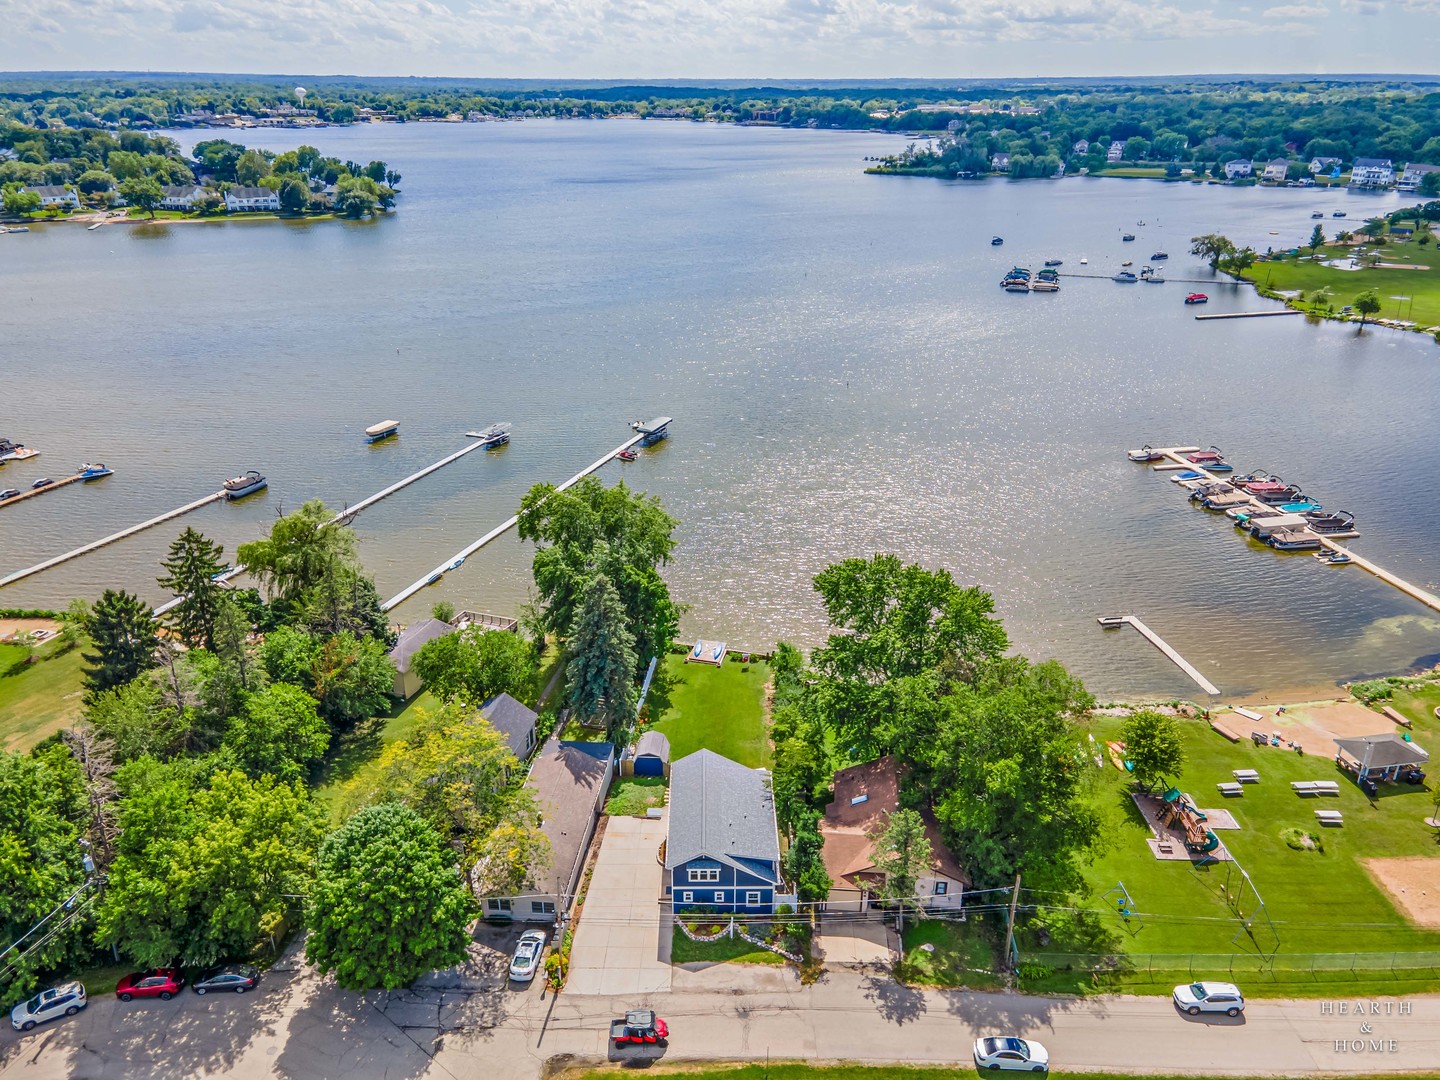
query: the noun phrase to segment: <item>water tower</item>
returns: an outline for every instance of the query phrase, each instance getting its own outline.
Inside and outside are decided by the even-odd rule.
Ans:
[[[304,108],[304,102],[307,91],[304,87],[298,86],[294,88],[294,93],[299,102],[299,107]]]

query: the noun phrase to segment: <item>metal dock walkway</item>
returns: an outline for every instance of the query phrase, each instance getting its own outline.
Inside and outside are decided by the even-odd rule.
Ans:
[[[1304,315],[1306,312],[1296,309],[1288,309],[1282,310],[1274,310],[1247,312],[1239,312],[1204,314],[1198,314],[1194,316],[1195,321],[1266,317],[1270,317]]]
[[[195,501],[60,555],[0,578],[0,588],[4,587],[83,555],[183,515],[208,504],[223,499],[225,492],[220,490]]]
[[[509,530],[518,523],[518,515],[514,515],[437,567],[423,578],[417,580],[381,605],[383,611],[388,612],[426,587],[440,580],[446,572],[458,568],[469,556]],[[648,432],[636,435],[594,462],[558,486],[556,491],[564,491],[586,476],[596,471],[623,451],[629,449],[647,437]]]
[[[1131,625],[1138,631],[1209,695],[1216,696],[1220,695],[1220,690],[1158,635],[1137,617],[1128,615],[1120,617],[1102,617],[1097,620],[1102,627],[1113,628],[1126,624]]]

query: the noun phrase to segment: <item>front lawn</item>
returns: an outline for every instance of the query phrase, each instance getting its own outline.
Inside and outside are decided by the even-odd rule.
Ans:
[[[607,815],[643,817],[648,809],[664,806],[666,782],[664,777],[626,777],[617,779],[608,796],[604,810]]]
[[[952,988],[993,989],[1002,986],[1002,981],[995,971],[995,950],[989,939],[974,922],[963,923],[933,919],[907,922],[904,937],[904,957],[895,970],[896,979],[904,983]]]
[[[428,691],[423,691],[406,703],[398,703],[389,714],[362,723],[333,743],[320,770],[315,786],[316,797],[327,807],[334,824],[339,825],[354,808],[349,806],[344,795],[351,781],[358,781],[377,770],[379,756],[387,745],[407,738],[416,730],[421,710],[434,711],[440,707],[440,702]]]
[[[81,680],[83,661],[80,647],[67,648],[57,638],[35,649],[36,663],[24,663],[30,650],[21,646],[0,644],[0,748],[14,752],[27,751],[52,734],[79,719],[81,715],[83,689]]]
[[[663,658],[645,708],[652,721],[641,730],[659,730],[669,738],[672,762],[704,748],[753,768],[770,766],[771,754],[765,729],[764,700],[770,669],[762,660],[743,664],[729,656],[721,667],[685,662],[685,654],[671,654]]]
[[[746,963],[782,965],[787,962],[782,956],[753,944],[740,937],[724,937],[712,942],[697,942],[692,940],[677,927],[673,931],[671,960],[672,964],[697,963]]]

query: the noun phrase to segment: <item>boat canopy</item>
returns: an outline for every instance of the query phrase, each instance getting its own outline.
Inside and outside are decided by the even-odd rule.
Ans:
[[[1254,529],[1262,533],[1271,533],[1284,529],[1304,529],[1311,523],[1301,514],[1289,514],[1283,513],[1270,517],[1253,517],[1248,520]]]
[[[659,416],[646,423],[635,422],[632,426],[634,430],[643,435],[653,435],[665,430],[673,419],[667,416]]]
[[[387,420],[376,424],[371,425],[365,429],[366,436],[375,436],[399,427],[399,421],[395,420]]]

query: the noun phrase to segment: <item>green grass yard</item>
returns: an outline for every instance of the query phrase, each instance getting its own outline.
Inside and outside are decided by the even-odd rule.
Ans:
[[[675,964],[694,963],[746,963],[782,965],[787,962],[778,954],[755,945],[742,938],[722,938],[712,942],[694,942],[677,927],[673,931],[671,962]]]
[[[663,777],[629,777],[617,779],[608,796],[604,809],[605,814],[616,816],[643,816],[648,809],[664,806],[666,781]]]
[[[440,708],[440,702],[428,691],[423,691],[408,702],[393,709],[390,714],[362,723],[331,746],[315,784],[315,796],[327,808],[334,823],[339,825],[352,809],[346,805],[344,794],[349,782],[374,772],[377,768],[380,755],[387,745],[407,738],[416,730],[421,710],[432,711]]]
[[[643,729],[662,731],[670,741],[672,762],[704,748],[751,767],[768,767],[771,759],[764,718],[765,687],[769,677],[768,665],[757,660],[745,665],[728,658],[720,668],[705,664],[686,664],[684,654],[666,655],[647,701],[647,713],[655,719]]]
[[[904,936],[905,958],[896,971],[897,979],[908,984],[984,990],[999,988],[1003,980],[995,973],[994,950],[989,940],[974,925],[932,920],[907,922]]]
[[[65,649],[62,643],[57,640],[43,644],[35,650],[38,661],[32,664],[23,663],[29,651],[21,646],[0,643],[0,748],[14,752],[26,751],[80,717],[82,688],[81,676],[83,665],[80,647]]]

